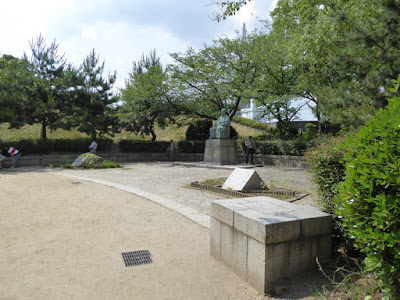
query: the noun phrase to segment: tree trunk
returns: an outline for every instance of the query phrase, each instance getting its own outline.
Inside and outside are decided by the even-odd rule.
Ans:
[[[156,139],[156,135],[154,131],[154,127],[155,126],[151,125],[149,130],[152,136],[152,137],[151,141],[155,141]]]
[[[42,134],[42,139],[45,140],[47,139],[47,121],[44,119],[42,122],[42,131],[41,136]]]

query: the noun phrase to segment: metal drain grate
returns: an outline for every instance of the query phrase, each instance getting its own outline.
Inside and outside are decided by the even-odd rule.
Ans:
[[[126,267],[131,266],[146,264],[152,263],[151,255],[149,251],[147,250],[141,250],[139,251],[128,252],[122,253],[122,256]]]

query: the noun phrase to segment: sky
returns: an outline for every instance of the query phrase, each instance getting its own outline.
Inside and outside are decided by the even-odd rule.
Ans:
[[[235,37],[242,29],[245,22],[248,33],[261,26],[257,18],[265,20],[269,18],[269,12],[275,7],[277,0],[253,0],[243,7],[237,15],[219,23],[211,18],[219,9],[211,4],[211,0],[37,0],[4,1],[1,6],[0,29],[0,55],[8,54],[18,57],[22,57],[24,53],[31,54],[29,43],[36,40],[40,34],[46,41],[46,45],[50,45],[54,40],[59,46],[59,54],[64,54],[68,62],[76,66],[80,65],[93,49],[99,57],[101,62],[105,62],[106,75],[117,71],[117,87],[123,87],[134,62],[140,60],[142,54],[147,55],[151,50],[155,49],[164,66],[173,62],[168,53],[185,52],[189,46],[197,50],[202,48],[204,43],[211,44],[213,40],[221,36]]]

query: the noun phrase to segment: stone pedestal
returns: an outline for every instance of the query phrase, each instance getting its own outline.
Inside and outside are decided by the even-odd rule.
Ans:
[[[210,232],[210,252],[213,257],[221,261],[262,294],[270,293],[276,281],[282,278],[288,277],[316,266],[316,257],[323,258],[329,257],[331,252],[331,216],[312,207],[296,205],[268,197],[252,197],[246,198],[213,201],[211,205]]]
[[[206,140],[204,158],[204,162],[218,164],[231,164],[236,163],[235,140],[214,139]]]

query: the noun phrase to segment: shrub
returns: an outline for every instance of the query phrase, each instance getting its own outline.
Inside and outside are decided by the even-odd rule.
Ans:
[[[87,168],[97,168],[100,166],[101,162],[101,157],[91,153],[85,153],[80,156],[84,158],[84,159],[82,163],[82,167]]]
[[[290,141],[286,140],[263,140],[264,136],[254,138],[255,148],[258,153],[266,155],[284,155],[301,156],[305,151],[310,144],[306,142],[306,141],[302,139],[298,139]],[[243,151],[245,151],[245,146],[243,141],[242,146]]]
[[[316,185],[319,198],[319,203],[322,210],[330,214],[334,213],[335,207],[334,199],[337,193],[337,187],[340,182],[344,180],[345,172],[345,166],[343,161],[344,155],[344,151],[342,150],[343,144],[347,137],[342,136],[340,137],[334,137],[321,139],[318,145],[307,150],[304,156],[306,160],[309,164],[313,175],[313,181]]]
[[[374,272],[377,280],[386,298],[398,299],[400,291],[400,177],[400,96],[390,100],[386,109],[380,109],[377,114],[365,125],[361,127],[357,135],[349,137],[346,145],[349,152],[345,158],[346,164],[346,178],[340,185],[339,190],[337,214],[343,219],[343,225],[349,237],[354,239],[356,247],[366,254],[365,262],[367,269]]]
[[[310,167],[313,176],[312,179],[316,186],[318,196],[318,203],[322,211],[332,214],[333,221],[332,228],[332,247],[335,249],[341,248],[353,256],[359,254],[354,251],[354,247],[352,241],[345,236],[341,224],[341,220],[334,214],[336,207],[335,196],[336,198],[339,183],[343,181],[345,176],[345,166],[343,160],[344,155],[343,146],[346,137],[342,136],[343,137],[329,138],[325,138],[320,140],[318,145],[307,150],[304,156]]]
[[[212,126],[213,125],[211,120],[205,119],[199,119],[190,124],[186,132],[186,140],[205,140],[209,138],[209,130]]]
[[[205,148],[205,141],[203,140],[199,141],[193,140],[189,140],[191,141],[185,140],[187,141],[179,141],[178,143],[178,147],[180,151],[180,152],[189,153],[203,153]]]

